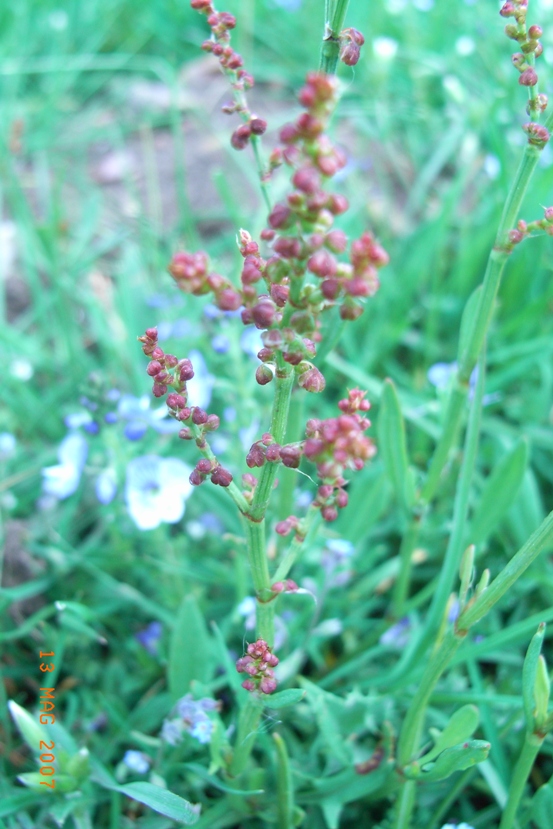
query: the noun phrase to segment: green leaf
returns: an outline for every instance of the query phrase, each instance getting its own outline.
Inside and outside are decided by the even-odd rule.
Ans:
[[[42,802],[43,798],[43,791],[40,795],[33,791],[22,791],[19,794],[3,798],[0,804],[0,818],[6,817],[15,813],[19,813],[26,808]],[[41,787],[42,790],[46,787]]]
[[[18,775],[18,780],[33,791],[40,792],[48,794],[74,792],[78,787],[78,781],[69,775],[65,774],[56,774],[51,777],[47,777],[39,772],[32,772]],[[55,787],[52,789],[45,784],[53,781],[55,782]]]
[[[524,660],[522,674],[522,687],[523,703],[527,729],[533,732],[534,726],[535,692],[535,687],[539,658],[545,634],[546,625],[543,621],[538,627],[537,631],[532,638]]]
[[[43,741],[47,742],[49,738],[46,730],[42,726],[38,724],[35,718],[15,702],[10,700],[8,706],[12,717],[17,727],[23,738],[35,756],[40,750],[40,742]]]
[[[205,622],[194,596],[186,596],[183,601],[179,610],[171,638],[170,645],[168,672],[168,683],[171,696],[174,702],[190,691],[190,684],[194,679],[204,683],[209,680],[210,666],[211,662],[210,657],[211,643]]]
[[[284,691],[272,694],[266,699],[265,706],[270,708],[277,709],[298,703],[305,697],[307,691],[300,689],[289,689]]]
[[[443,731],[432,734],[435,745],[430,751],[419,760],[420,764],[423,765],[436,757],[443,751],[469,739],[473,734],[478,726],[480,717],[478,709],[473,705],[467,704],[456,711],[452,716]]]
[[[277,789],[277,805],[278,823],[279,829],[290,829],[293,822],[292,818],[294,806],[293,786],[289,760],[285,742],[279,734],[275,733],[272,735],[276,745]]]
[[[184,799],[164,789],[145,782],[138,782],[116,787],[117,791],[151,808],[155,811],[178,822],[188,825],[195,824],[199,816],[199,806],[195,806]]]
[[[549,783],[539,788],[532,799],[531,814],[532,821],[534,821],[539,829],[551,829],[551,816],[553,813],[553,787]]]
[[[498,462],[490,476],[488,477],[478,500],[478,505],[473,515],[471,525],[471,542],[478,544],[485,540],[503,517],[515,499],[522,482],[527,462],[528,447],[525,440],[520,440],[511,451]]]
[[[409,469],[404,419],[395,387],[391,380],[387,379],[383,385],[378,422],[378,432],[379,450],[387,473],[395,490],[397,499],[403,508],[408,509],[413,502],[413,487],[412,476]]]
[[[435,762],[424,765],[424,759],[411,764],[403,769],[405,776],[410,779],[428,782],[434,782],[445,779],[454,773],[471,767],[487,758],[491,747],[489,742],[478,740],[470,740],[449,748],[442,752]]]
[[[465,360],[469,344],[472,340],[478,307],[482,293],[482,286],[479,286],[473,291],[466,304],[462,315],[459,338],[458,353],[458,362],[461,367]]]

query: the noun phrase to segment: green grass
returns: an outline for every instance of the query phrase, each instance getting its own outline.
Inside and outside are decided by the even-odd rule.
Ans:
[[[173,703],[166,679],[190,641],[172,634],[183,595],[194,596],[205,622],[208,668],[196,691],[222,700],[221,731],[237,723],[237,680],[227,648],[241,656],[245,624],[236,607],[252,590],[236,511],[214,487],[200,487],[189,501],[183,525],[139,533],[129,519],[121,495],[124,467],[133,455],[151,452],[196,461],[193,446],[149,431],[139,446],[101,435],[91,440],[86,476],[78,492],[49,511],[38,510],[42,468],[53,464],[65,429],[63,419],[92,388],[91,376],[128,394],[150,393],[144,358],[135,339],[150,324],[186,320],[183,333],[165,345],[180,356],[195,348],[204,352],[216,380],[212,410],[237,409],[236,428],[270,414],[270,392],[255,385],[252,362],[239,351],[240,323],[225,326],[234,357],[216,355],[209,344],[219,325],[202,317],[203,300],[182,299],[164,268],[176,248],[206,248],[221,271],[236,275],[235,233],[241,225],[256,235],[266,225],[250,156],[227,147],[231,123],[201,109],[204,21],[183,2],[130,3],[125,0],[55,3],[23,0],[7,8],[0,23],[0,207],[7,234],[15,228],[16,263],[6,272],[0,310],[3,359],[0,428],[17,436],[17,454],[1,463],[0,514],[7,572],[17,572],[1,592],[2,693],[33,712],[41,684],[38,650],[56,651],[56,707],[64,729],[114,775],[127,749],[146,751],[170,791],[204,807],[200,827],[275,825],[277,790],[285,800],[290,778],[306,829],[364,826],[391,827],[391,809],[379,773],[356,775],[352,765],[368,760],[388,726],[396,737],[425,668],[422,659],[398,679],[396,667],[403,654],[378,641],[387,628],[405,518],[386,475],[382,453],[350,483],[350,506],[311,542],[290,576],[318,594],[283,597],[288,636],[281,652],[290,688],[307,679],[305,701],[264,715],[254,761],[239,781],[240,791],[265,790],[265,795],[228,794],[217,750],[191,740],[177,749],[152,743]],[[427,382],[430,365],[455,360],[462,310],[481,278],[522,147],[525,94],[517,82],[496,4],[437,1],[431,11],[352,1],[346,22],[364,32],[367,43],[356,68],[340,67],[344,95],[332,126],[335,139],[347,147],[352,162],[339,185],[353,206],[340,225],[354,238],[370,225],[391,255],[379,292],[321,365],[328,382],[322,401],[305,400],[303,416],[331,416],[346,387],[367,387],[377,423],[384,378],[394,380],[406,425],[406,444],[418,486],[443,423],[445,396]],[[479,537],[475,567],[497,574],[549,512],[553,502],[551,240],[543,235],[518,246],[508,262],[488,341],[485,405],[464,537],[469,544],[489,476],[523,438],[528,444],[527,464],[496,521]],[[443,728],[455,709],[472,701],[480,708],[479,738],[493,743],[487,763],[419,789],[413,828],[437,829],[452,820],[496,828],[524,734],[521,688],[523,656],[540,620],[552,621],[553,571],[547,554],[538,558],[473,633],[431,695],[426,726]],[[235,42],[257,79],[256,110],[269,110],[269,142],[296,111],[294,96],[306,71],[317,66],[323,4],[306,0],[299,14],[279,9],[276,3],[233,0],[226,8],[240,17]],[[452,504],[464,454],[455,452],[418,540],[407,607],[414,630],[424,623],[452,527]],[[33,800],[15,777],[36,767],[2,703],[0,712],[0,828],[51,827],[49,792]],[[158,829],[178,825],[107,787],[85,784],[83,798],[93,823],[76,811],[64,825]],[[353,542],[352,575],[342,587],[325,580],[320,556],[329,537]],[[547,150],[521,212],[528,221],[540,218],[553,193],[553,175]],[[120,496],[108,507],[98,505],[92,482],[109,455],[120,471]],[[551,743],[545,739],[523,800],[522,825],[546,826],[528,817],[530,795],[553,774]],[[98,180],[98,159],[106,153],[130,153],[134,160],[113,185]],[[135,104],[136,83],[163,84],[173,98],[168,107]],[[155,619],[164,624],[158,655],[147,654],[133,635]],[[216,513],[225,530],[196,538],[193,525],[205,512]],[[387,61],[371,49],[374,37],[397,40],[396,58]],[[241,445],[232,440],[227,465],[245,471]],[[464,57],[455,46],[461,36],[473,38],[476,49]],[[200,97],[186,98],[187,84],[200,77]],[[495,179],[485,171],[490,155],[499,162]],[[273,517],[288,515],[285,491]],[[275,730],[284,738],[287,754],[274,748]],[[169,299],[161,309],[148,304],[157,293]],[[542,652],[552,661],[549,632]],[[21,380],[21,364],[33,373]]]

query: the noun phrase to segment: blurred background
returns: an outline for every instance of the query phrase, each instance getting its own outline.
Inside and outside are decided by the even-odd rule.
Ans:
[[[242,557],[234,555],[239,524],[228,501],[213,487],[200,487],[187,502],[185,522],[139,533],[124,504],[125,467],[138,452],[177,456],[194,465],[194,448],[150,427],[149,402],[136,404],[131,416],[120,407],[120,396],[142,399],[151,386],[136,335],[157,324],[164,349],[184,357],[195,350],[212,397],[210,408],[224,419],[220,437],[233,473],[244,472],[244,446],[262,433],[272,390],[255,384],[255,348],[239,322],[216,314],[204,301],[179,294],[165,268],[175,249],[207,249],[217,270],[237,278],[239,258],[234,236],[241,226],[257,237],[266,220],[250,149],[234,152],[228,140],[238,121],[220,111],[230,94],[214,60],[198,48],[209,33],[204,19],[183,0],[59,2],[20,0],[4,7],[0,20],[0,333],[3,355],[0,391],[0,505],[4,543],[4,690],[32,704],[37,685],[35,651],[37,622],[64,655],[59,664],[66,722],[96,740],[96,719],[103,711],[120,730],[98,741],[104,762],[115,762],[137,718],[132,710],[162,675],[165,651],[145,649],[136,636],[155,620],[168,626],[184,591],[197,591],[210,618],[219,618],[228,640],[240,645],[243,621],[235,609],[250,591]],[[347,387],[367,387],[376,415],[382,380],[390,376],[397,384],[405,413],[412,463],[424,469],[437,432],[464,303],[481,280],[506,194],[524,144],[526,91],[519,86],[495,0],[351,0],[346,24],[362,30],[367,40],[357,67],[339,66],[343,95],[332,126],[333,138],[349,155],[336,186],[350,199],[351,210],[338,222],[353,238],[369,227],[388,250],[392,263],[381,273],[382,288],[320,367],[328,378],[325,395],[294,410],[298,427],[312,411],[332,413]],[[491,554],[522,544],[551,504],[553,478],[551,416],[553,381],[551,239],[532,238],[515,251],[506,270],[491,334],[478,485],[522,434],[530,441],[531,458],[520,494],[490,543]],[[317,67],[323,20],[323,0],[230,0],[221,6],[239,17],[232,41],[256,79],[251,108],[270,123],[263,146],[275,145],[279,128],[298,112],[295,96],[307,71]],[[367,614],[383,614],[388,561],[398,550],[397,514],[378,459],[351,484],[352,502],[330,533],[356,546],[358,575],[382,564],[379,579],[357,581],[346,608],[344,591],[319,613],[350,628],[337,646],[335,625],[309,648],[313,665],[323,667],[363,639]],[[79,430],[88,443],[75,486],[49,493],[42,470],[67,461],[59,455],[60,441]],[[450,503],[446,501],[431,520],[414,583],[427,584],[445,544]],[[542,92],[553,87],[553,2],[531,0],[531,21],[544,26],[544,53],[538,64]],[[553,198],[551,148],[546,147],[527,199],[523,218],[536,220]],[[140,729],[159,728],[168,699],[154,694]],[[111,498],[99,496],[99,474],[110,468]],[[275,173],[272,197],[284,192],[286,175]],[[126,429],[141,407],[143,430]],[[315,556],[305,564],[307,577],[318,578]],[[90,427],[100,406],[103,428]],[[11,756],[13,768],[23,768],[24,757]],[[298,496],[311,485],[301,479]]]

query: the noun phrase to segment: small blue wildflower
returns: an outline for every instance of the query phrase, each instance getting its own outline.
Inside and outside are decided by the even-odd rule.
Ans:
[[[459,615],[460,611],[460,604],[458,598],[453,598],[450,602],[448,609],[447,619],[449,623],[455,622]]]
[[[408,643],[410,636],[411,623],[408,617],[404,617],[382,634],[379,640],[380,644],[398,649],[404,648]]]
[[[448,823],[442,826],[441,829],[473,829],[473,827],[467,823],[465,822],[461,822],[463,823],[457,824]]]
[[[207,319],[212,320],[218,319],[222,315],[222,311],[213,304],[208,302],[203,309],[203,314]]]
[[[117,414],[121,420],[127,421],[124,428],[124,434],[127,439],[133,441],[141,440],[150,425],[157,433],[166,434],[176,433],[182,426],[176,421],[167,416],[167,407],[164,405],[154,410],[150,410],[150,397],[146,394],[139,398],[131,395],[122,395],[118,404]]]
[[[107,412],[104,417],[104,421],[109,425],[111,425],[117,423],[118,419],[116,412],[111,411],[113,412]]]
[[[125,498],[130,516],[141,531],[156,528],[161,522],[176,523],[182,518],[185,510],[185,501],[189,496],[193,488],[188,479],[192,469],[180,460],[175,458],[162,458],[151,454],[132,459],[128,464],[125,491]]]
[[[64,419],[65,426],[69,429],[76,429],[87,424],[91,422],[92,418],[90,412],[77,412],[68,414]]]
[[[16,446],[16,439],[14,435],[8,432],[0,432],[0,460],[7,460],[15,454]]]
[[[42,472],[43,480],[43,492],[60,500],[67,498],[77,490],[88,453],[88,445],[84,437],[76,432],[71,432],[63,440],[59,446],[58,453],[59,465],[44,468]]]
[[[197,406],[204,410],[208,408],[212,395],[212,391],[215,381],[214,376],[210,374],[206,363],[201,353],[196,350],[191,350],[188,356],[192,363],[194,370],[194,377],[186,383],[189,406]]]
[[[173,323],[166,321],[162,321],[157,324],[158,338],[159,342],[163,342],[170,338],[173,332]]]
[[[210,742],[213,730],[213,723],[206,715],[205,718],[195,720],[196,721],[190,730],[190,735],[196,739],[202,744],[206,744]]]
[[[144,774],[148,772],[151,761],[149,757],[141,752],[133,750],[127,750],[123,758],[123,763],[132,771],[139,774]]]
[[[172,720],[165,720],[162,727],[160,735],[162,739],[170,745],[175,746],[182,741],[183,729],[182,721],[178,719],[174,719]]]
[[[264,346],[261,336],[261,331],[252,326],[248,326],[242,333],[240,339],[240,344],[243,351],[249,356],[253,358],[257,358],[257,354]]]
[[[428,369],[427,376],[430,383],[435,387],[439,389],[443,389],[447,388],[457,368],[457,363],[455,362],[450,363],[438,362],[433,365]]]
[[[146,651],[152,655],[156,655],[158,649],[159,641],[161,637],[163,629],[161,622],[157,621],[153,621],[145,628],[135,634],[135,639],[144,647]]]
[[[211,343],[212,347],[216,353],[223,354],[228,353],[230,346],[230,341],[227,336],[222,334],[218,334],[212,339]]]
[[[83,425],[84,430],[89,434],[93,435],[97,435],[100,430],[99,424],[96,421],[92,420]]]
[[[112,502],[117,492],[117,483],[115,470],[112,468],[108,468],[104,470],[97,476],[95,484],[95,491],[97,499],[101,504],[106,505]]]
[[[107,391],[106,396],[106,401],[113,403],[117,402],[121,398],[121,394],[120,390],[116,388],[112,388]]]

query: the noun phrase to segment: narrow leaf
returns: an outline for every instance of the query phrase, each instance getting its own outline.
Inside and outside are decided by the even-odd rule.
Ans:
[[[284,741],[280,735],[275,733],[273,737],[276,744],[277,788],[277,803],[278,825],[279,829],[292,829],[293,823],[293,813],[294,805],[292,779],[287,750]]]
[[[41,741],[48,741],[48,732],[37,722],[35,717],[30,714],[15,702],[9,700],[8,705],[12,717],[23,738],[31,750],[35,755],[39,753]]]
[[[277,709],[296,704],[304,698],[306,694],[306,691],[301,689],[289,689],[284,691],[272,694],[268,697],[265,703],[266,707]]]
[[[502,458],[495,467],[485,483],[472,519],[471,540],[477,544],[485,540],[495,528],[514,501],[522,482],[527,462],[528,447],[526,441],[522,440],[516,444],[513,450]]]
[[[164,789],[145,782],[138,782],[116,787],[117,791],[151,808],[155,811],[178,822],[188,825],[195,824],[199,816],[199,806],[195,806],[184,799]]]
[[[473,338],[478,306],[480,302],[482,291],[482,287],[480,286],[473,291],[466,304],[462,316],[460,330],[458,350],[458,362],[461,367],[467,357],[467,353],[469,345]]]
[[[186,596],[183,601],[179,610],[171,638],[168,671],[168,681],[171,697],[175,701],[189,692],[191,681],[197,680],[203,683],[207,682],[209,678],[209,667],[211,662],[209,655],[211,644],[206,625],[194,596]]]
[[[532,799],[531,819],[537,825],[538,829],[551,829],[551,817],[553,813],[553,787],[549,783],[540,787]]]
[[[467,704],[456,711],[452,716],[443,731],[437,734],[434,739],[435,745],[419,762],[423,765],[436,757],[445,750],[469,739],[477,729],[480,717],[478,709],[473,705]]]
[[[391,380],[387,379],[383,385],[378,422],[378,432],[379,448],[386,472],[390,479],[395,490],[397,499],[403,508],[407,509],[412,501],[412,478],[409,472],[405,427],[404,421],[395,387]]]
[[[524,710],[527,728],[531,731],[534,729],[534,717],[535,699],[534,692],[539,658],[545,634],[546,625],[543,621],[538,627],[537,631],[532,638],[524,660],[522,674],[522,689]]]

